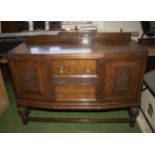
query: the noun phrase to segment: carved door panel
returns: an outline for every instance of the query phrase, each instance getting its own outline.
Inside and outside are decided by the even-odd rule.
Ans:
[[[134,98],[138,95],[139,87],[140,76],[141,66],[141,61],[139,60],[126,60],[128,61],[122,60],[118,60],[120,61],[112,61],[107,63],[105,67],[105,71],[104,88],[104,98],[109,99],[114,99],[112,98],[119,99]]]
[[[23,99],[40,100],[44,100],[46,101],[51,99],[51,94],[53,94],[49,92],[51,92],[49,82],[49,78],[50,78],[48,74],[49,70],[48,69],[48,61],[30,60],[25,61],[21,60],[10,61],[10,66],[11,68],[13,81],[16,88],[16,94],[18,98]]]

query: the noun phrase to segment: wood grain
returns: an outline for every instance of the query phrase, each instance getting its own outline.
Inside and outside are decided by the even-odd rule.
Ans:
[[[63,100],[64,99],[69,99],[67,100],[74,99],[95,99],[96,97],[96,87],[94,86],[88,86],[72,85],[66,86],[67,85],[63,86],[56,86],[56,98],[59,99]]]
[[[1,101],[0,106],[0,113],[1,113],[7,109],[9,105],[9,101],[7,92],[5,86],[1,71],[1,68],[0,71],[0,103]]]
[[[94,60],[62,60],[58,61],[53,61],[52,63],[53,75],[92,75],[96,74],[96,61]]]

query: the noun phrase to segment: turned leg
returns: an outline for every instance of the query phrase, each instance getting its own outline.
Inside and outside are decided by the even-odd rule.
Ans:
[[[139,112],[139,108],[137,107],[131,107],[133,108],[129,108],[130,122],[130,126],[133,127],[135,126],[136,118],[138,116]]]
[[[30,109],[28,108],[19,106],[18,108],[17,106],[19,114],[21,117],[24,125],[27,125],[28,121],[28,115],[30,111]]]

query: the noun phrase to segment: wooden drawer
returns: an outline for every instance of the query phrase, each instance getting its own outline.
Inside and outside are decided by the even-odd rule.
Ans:
[[[97,84],[97,79],[98,81],[97,75],[92,75],[88,77],[81,77],[83,78],[75,77],[66,77],[60,76],[62,77],[53,78],[54,84],[57,85],[77,85],[86,86],[91,85],[96,86]]]
[[[53,61],[52,63],[53,75],[95,75],[96,73],[96,60],[59,60],[57,61]]]
[[[65,100],[76,99],[96,99],[96,87],[94,86],[56,86],[56,98],[59,99]]]

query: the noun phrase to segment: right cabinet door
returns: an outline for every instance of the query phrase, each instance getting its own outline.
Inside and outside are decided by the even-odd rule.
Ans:
[[[105,68],[104,87],[104,95],[103,95],[105,99],[119,99],[136,98],[138,95],[139,90],[140,86],[141,66],[141,60],[115,60],[113,61],[109,61],[105,64]]]

